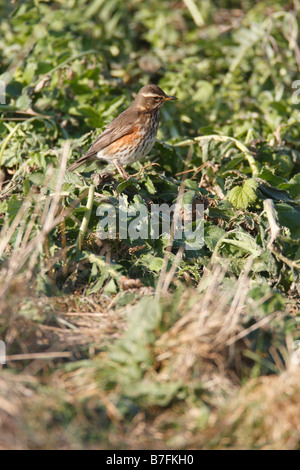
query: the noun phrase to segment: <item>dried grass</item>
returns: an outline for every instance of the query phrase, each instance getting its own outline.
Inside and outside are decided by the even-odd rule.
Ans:
[[[208,271],[201,281],[198,287],[198,294],[193,294],[191,289],[183,295],[179,309],[185,309],[189,301],[193,302],[184,315],[159,338],[156,344],[157,360],[161,362],[161,376],[165,376],[174,380],[190,381],[192,377],[197,377],[207,390],[212,390],[215,396],[223,397],[224,401],[228,395],[233,393],[240,381],[237,375],[241,344],[237,346],[231,340],[241,332],[246,298],[250,288],[250,280],[246,269],[237,284],[229,288],[224,286],[224,279],[226,271],[217,265],[212,272]],[[248,271],[251,266],[251,260],[248,265]]]

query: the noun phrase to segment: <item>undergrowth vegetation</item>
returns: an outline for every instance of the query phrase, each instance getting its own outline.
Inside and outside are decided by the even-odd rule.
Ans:
[[[299,2],[202,1],[76,0],[0,2],[0,339],[5,342],[7,358],[0,375],[0,448],[201,449],[247,448],[256,449],[300,449],[299,299],[300,287],[300,91]],[[128,107],[140,87],[153,82],[178,99],[162,108],[158,139],[149,157],[126,168],[131,178],[124,180],[112,167],[94,163],[70,173],[65,168],[78,159],[111,120]],[[147,225],[153,204],[174,204],[178,201],[203,209],[204,246],[187,249],[183,239],[127,236],[99,237],[99,214],[113,206],[119,219],[119,200],[127,204],[129,224],[141,205],[147,208],[139,226]]]

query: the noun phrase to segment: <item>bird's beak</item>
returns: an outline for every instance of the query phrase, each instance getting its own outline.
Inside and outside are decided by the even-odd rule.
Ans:
[[[177,100],[177,97],[173,96],[168,96],[168,94],[165,98],[164,96],[164,101]]]

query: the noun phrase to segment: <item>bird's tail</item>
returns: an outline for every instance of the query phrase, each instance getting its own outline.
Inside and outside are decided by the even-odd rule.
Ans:
[[[67,168],[67,171],[72,171],[76,169],[89,160],[89,156],[83,155],[83,156],[78,159],[80,160],[78,160],[72,164]]]

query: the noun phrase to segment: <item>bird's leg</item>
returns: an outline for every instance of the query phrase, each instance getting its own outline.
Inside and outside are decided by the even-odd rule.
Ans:
[[[121,164],[118,164],[118,162],[115,158],[113,161],[113,162],[116,168],[122,177],[127,180],[129,179],[129,177],[124,168]]]

